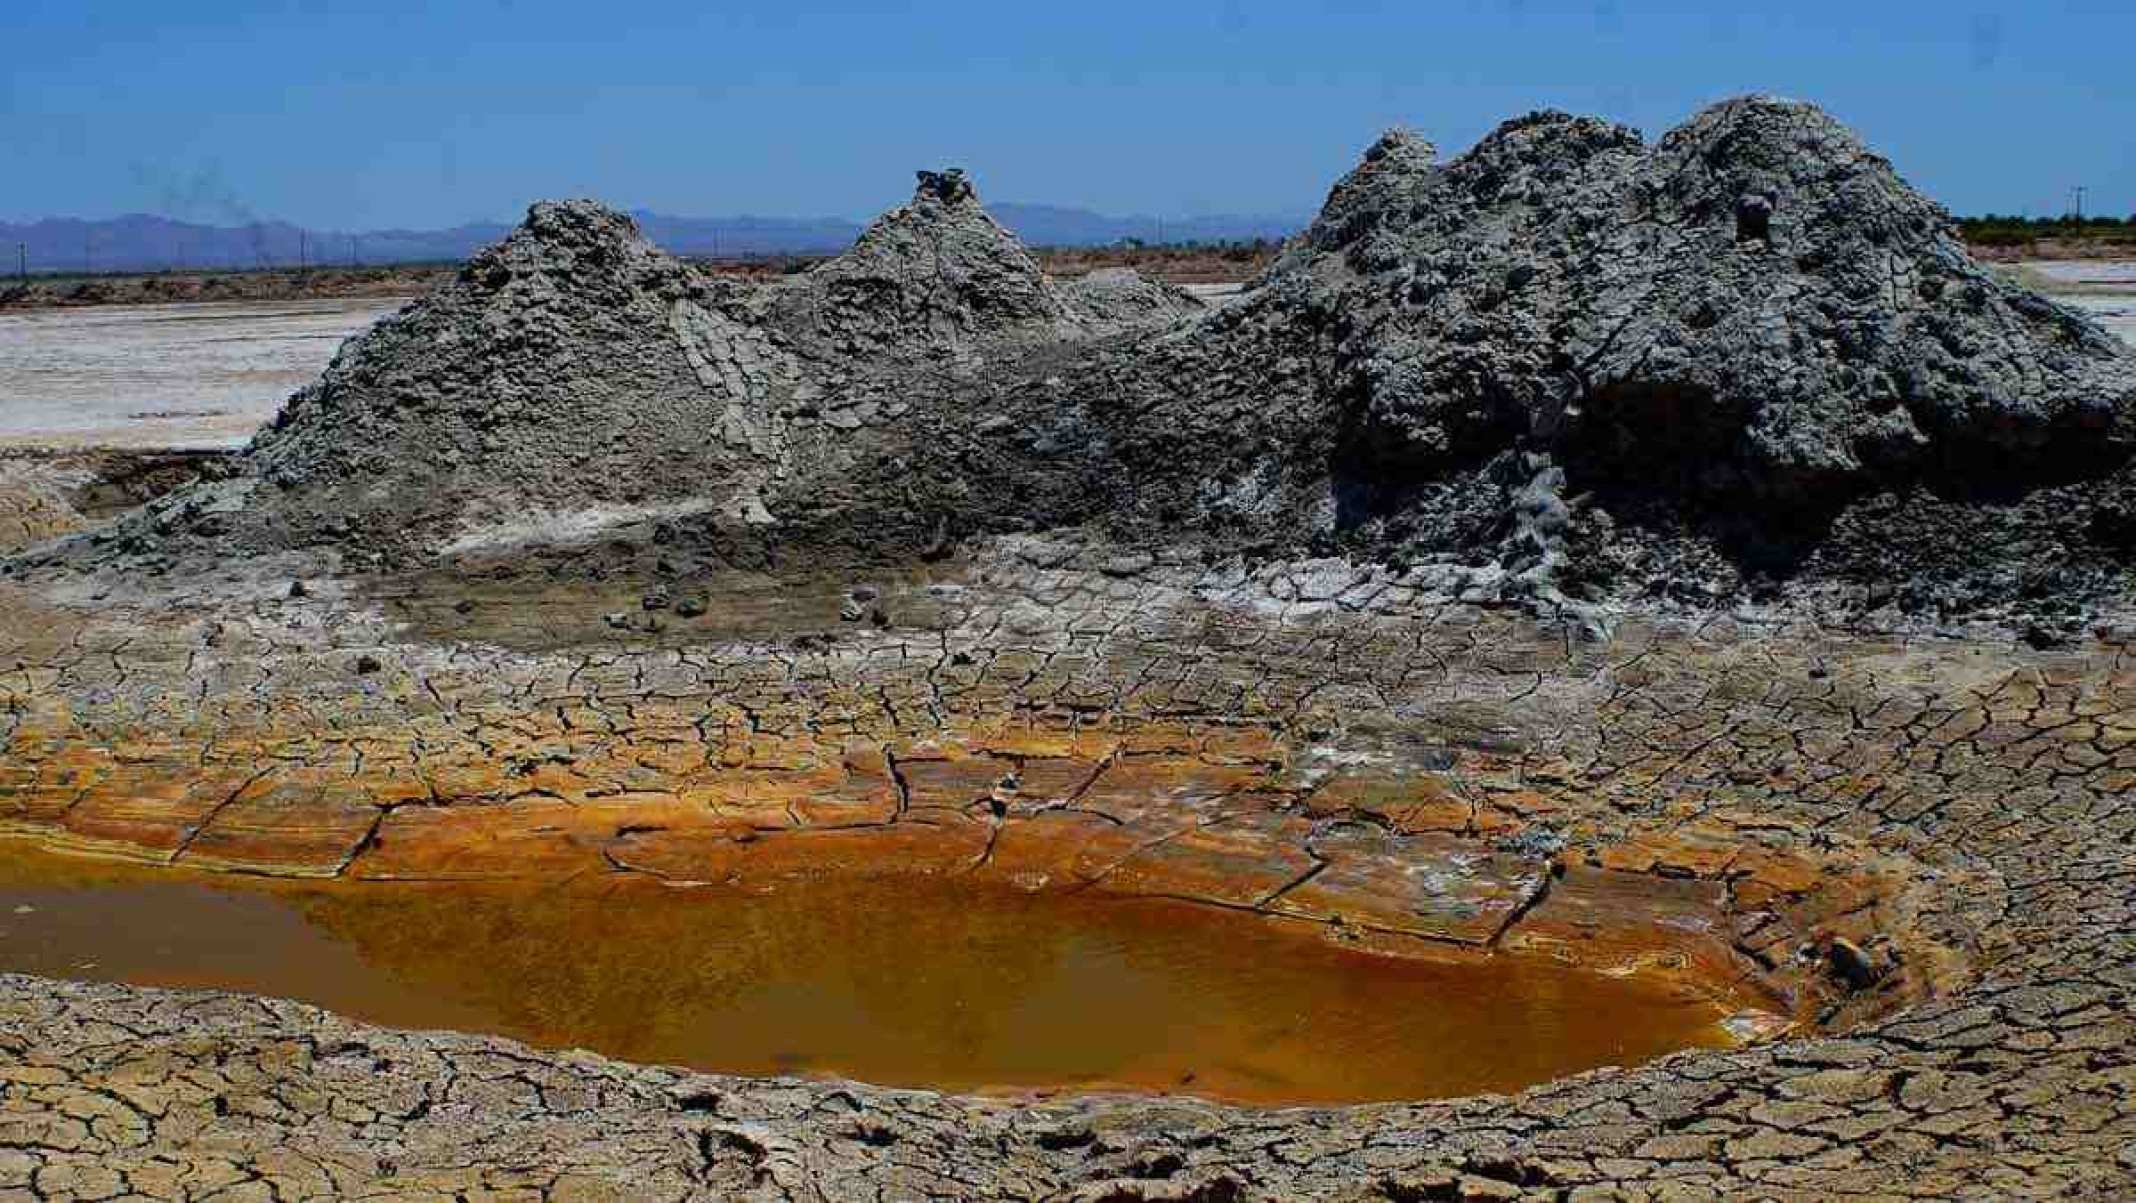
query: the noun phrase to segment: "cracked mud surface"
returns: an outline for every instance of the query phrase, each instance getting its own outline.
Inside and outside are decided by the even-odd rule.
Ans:
[[[809,618],[811,597],[780,637],[691,635],[689,618],[579,639],[563,596],[519,608],[431,577],[404,588],[287,596],[286,580],[130,604],[7,593],[5,821],[49,846],[272,873],[408,875],[628,872],[688,881],[837,867],[994,875],[1009,887],[1147,890],[1322,919],[1333,936],[1422,947],[1470,944],[1654,973],[1736,973],[1792,1000],[1797,1029],[1770,1042],[1570,1079],[1512,1098],[1326,1110],[1246,1111],[1182,1099],[981,1100],[842,1084],[693,1077],[468,1037],[388,1033],[291,1004],[7,978],[6,1179],[56,1198],[225,1184],[255,1193],[527,1191],[770,1197],[1429,1197],[1618,1186],[1685,1193],[2110,1193],[2131,1174],[2129,797],[2136,772],[2136,650],[2124,636],[2051,652],[1993,640],[1833,633],[1789,622],[1624,623],[1604,642],[1507,612],[1416,604],[1370,572],[1327,563],[1243,578],[1159,565],[1097,567],[1035,542],[1002,547],[876,598],[933,597],[927,628]],[[446,617],[522,631],[520,650],[439,637]],[[1429,889],[1388,889],[1461,847],[1489,854]],[[1651,921],[1673,901],[1726,922],[1714,931]],[[588,616],[644,585],[579,596]]]

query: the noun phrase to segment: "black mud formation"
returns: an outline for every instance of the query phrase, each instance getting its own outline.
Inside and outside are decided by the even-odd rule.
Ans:
[[[1446,163],[1420,138],[1390,133],[1333,189],[1319,218],[1243,298],[1215,308],[1124,272],[1056,282],[984,210],[961,172],[923,173],[912,202],[881,217],[843,257],[767,287],[711,278],[647,245],[628,219],[587,202],[544,204],[446,287],[353,342],[251,445],[239,478],[183,490],[29,562],[136,561],[308,550],[361,569],[571,546],[750,564],[945,555],[973,536],[1079,528],[1122,544],[1200,547],[1209,559],[1339,554],[1394,564],[1450,596],[1548,606],[1661,598],[1697,605],[1795,599],[1946,614],[2001,612],[2052,625],[2126,585],[2136,549],[2136,354],[2081,315],[2013,286],[1967,258],[1946,214],[1814,106],[1750,97],[1716,105],[1651,145],[1625,126],[1549,112],[1516,119]]]

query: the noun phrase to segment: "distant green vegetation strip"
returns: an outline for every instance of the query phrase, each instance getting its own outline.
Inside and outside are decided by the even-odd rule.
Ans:
[[[1959,219],[1959,226],[1968,245],[1989,247],[2014,247],[2042,241],[2128,243],[2136,247],[2136,217],[2033,218],[1992,214]]]

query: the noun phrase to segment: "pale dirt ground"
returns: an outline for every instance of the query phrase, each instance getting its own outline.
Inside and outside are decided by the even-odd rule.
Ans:
[[[2114,261],[2110,260],[2088,261],[2044,261],[2028,262],[2024,266],[2051,280],[2070,285],[2107,285],[2136,290],[2136,261]]]
[[[406,303],[405,299],[364,298],[277,302],[196,303],[39,311],[0,315],[0,446],[86,446],[190,449],[239,447],[298,388],[316,378],[345,340]]]
[[[2136,344],[2136,261],[2038,261],[2019,264],[2020,275],[2028,285],[2044,289],[2064,303],[2089,311],[2107,328],[2125,341]]]
[[[1228,283],[1189,283],[1180,285],[1182,290],[1210,304],[1220,304],[1244,292],[1246,284]]]
[[[2132,284],[2128,290],[2118,295],[2088,295],[2059,297],[2063,302],[2089,311],[2110,331],[2126,341],[2136,345],[2136,284]]]

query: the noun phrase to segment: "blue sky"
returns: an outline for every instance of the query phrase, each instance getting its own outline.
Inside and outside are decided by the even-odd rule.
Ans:
[[[1379,129],[1399,122],[1457,151],[1503,119],[1540,106],[1603,114],[1657,134],[1705,103],[1741,91],[1771,91],[1818,101],[1855,126],[1912,180],[1958,211],[2060,211],[2073,184],[2087,184],[2093,211],[2136,212],[2136,5],[2120,2],[1975,4],[1967,0],[1669,4],[1613,0],[1342,0],[1318,5],[1204,0],[872,4],[326,0],[3,0],[0,12],[0,219],[149,211],[218,222],[271,216],[323,227],[432,226],[515,216],[531,198],[572,193],[679,214],[868,215],[908,194],[913,167],[964,163],[990,198],[1078,205],[1116,213],[1309,212]]]

